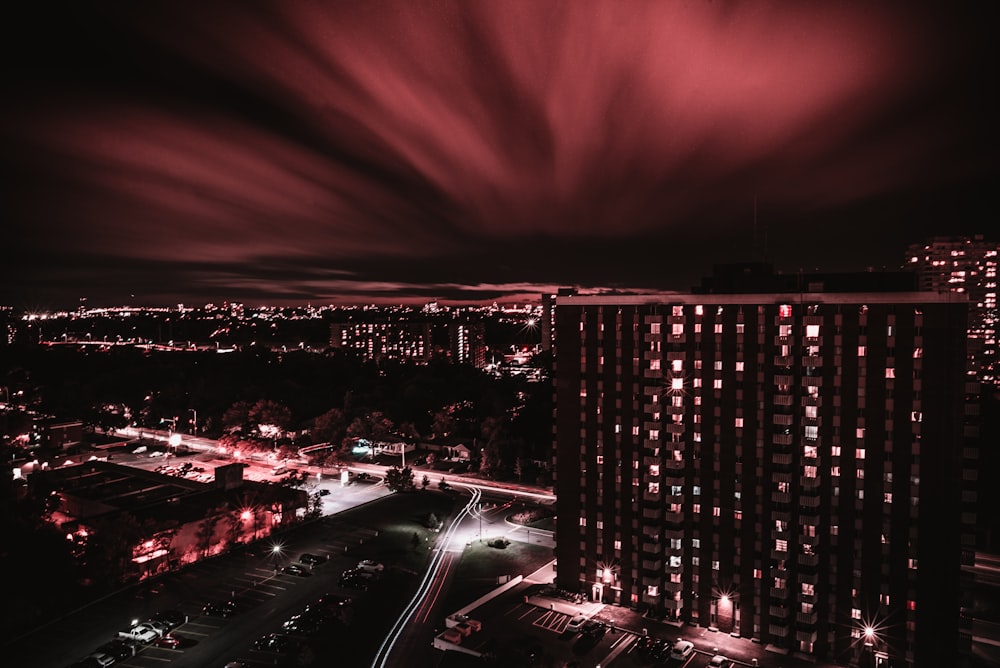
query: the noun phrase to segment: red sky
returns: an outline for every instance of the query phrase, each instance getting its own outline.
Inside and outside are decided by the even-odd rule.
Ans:
[[[5,26],[4,60],[13,71],[0,136],[10,263],[0,302],[20,306],[90,303],[315,302],[344,297],[481,297],[575,285],[657,289],[689,287],[715,263],[769,258],[781,269],[897,267],[906,244],[932,234],[992,232],[978,213],[996,191],[995,10],[987,5],[927,10],[902,2],[366,2],[113,3],[17,16]]]

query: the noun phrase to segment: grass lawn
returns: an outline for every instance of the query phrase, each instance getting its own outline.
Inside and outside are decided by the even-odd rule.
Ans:
[[[453,584],[446,598],[446,609],[450,610],[459,609],[499,586],[498,577],[504,575],[514,576],[530,574],[554,558],[552,548],[512,541],[505,549],[490,548],[485,542],[473,541],[466,549],[456,570]]]

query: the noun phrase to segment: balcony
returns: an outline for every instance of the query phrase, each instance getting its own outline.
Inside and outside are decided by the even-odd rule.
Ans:
[[[793,444],[793,436],[790,434],[774,434],[772,437],[772,441],[775,445],[788,446]]]
[[[775,503],[787,504],[791,502],[791,497],[789,493],[781,492],[772,492],[771,497],[772,502]]]
[[[770,616],[775,618],[782,619],[787,619],[789,615],[789,610],[785,607],[781,606],[771,605],[769,608],[769,612]]]
[[[794,398],[789,395],[782,395],[781,394],[773,396],[772,401],[774,405],[779,406],[784,406],[786,407],[794,405]]]
[[[795,358],[792,356],[774,356],[774,365],[777,367],[786,368],[790,368],[794,363]]]
[[[664,592],[675,593],[682,591],[683,587],[684,586],[682,582],[672,582],[668,581],[663,583],[663,588]]]
[[[789,629],[787,626],[776,624],[769,624],[769,631],[770,635],[777,637],[783,638],[789,635]]]
[[[805,625],[815,625],[818,621],[818,614],[815,610],[807,613],[800,611],[796,614],[796,619],[797,623]]]
[[[651,555],[655,556],[660,554],[662,550],[660,544],[656,542],[642,542],[642,552],[647,555]]]
[[[649,520],[658,521],[662,519],[662,507],[644,507],[642,513],[643,519]]]
[[[770,596],[775,599],[786,600],[788,597],[788,589],[783,587],[780,588],[776,587],[770,587]]]
[[[659,502],[662,500],[662,496],[660,492],[656,491],[657,492],[649,491],[648,489],[643,492],[642,498],[644,502]]]
[[[775,465],[784,466],[790,466],[792,463],[792,455],[789,453],[775,453],[772,457],[772,461]]]
[[[682,523],[684,519],[684,514],[681,512],[669,511],[664,514],[664,520],[669,523],[676,524]]]
[[[808,568],[813,568],[817,567],[819,562],[818,555],[814,554],[800,554],[798,557],[797,562],[800,566]]]
[[[803,490],[809,490],[811,491],[819,489],[821,483],[819,477],[804,477],[800,479],[800,483]]]
[[[800,583],[805,583],[815,585],[818,583],[818,573],[814,571],[812,572],[805,570],[800,570],[798,579]]]
[[[817,638],[817,631],[798,630],[796,634],[796,639],[801,642],[810,643],[815,643]]]
[[[774,414],[773,419],[773,424],[783,426],[791,426],[795,420],[793,415],[778,414]]]
[[[800,505],[809,509],[816,509],[820,506],[821,500],[819,495],[809,494],[804,494],[800,496]],[[810,513],[804,512],[805,515]]]
[[[661,571],[663,563],[662,559],[655,560],[642,560],[642,568],[647,571],[654,571],[658,572]]]
[[[664,532],[664,536],[666,540],[675,539],[683,539],[684,533],[682,530],[674,528],[665,528]]]

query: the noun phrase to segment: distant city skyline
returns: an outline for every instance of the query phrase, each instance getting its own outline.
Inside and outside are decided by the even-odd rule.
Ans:
[[[855,2],[791,6],[785,3],[722,4],[372,3],[327,5],[214,3],[180,8],[174,3],[111,3],[48,10],[24,6],[7,21],[3,55],[9,73],[0,129],[0,167],[6,251],[0,303],[22,309],[72,308],[81,299],[98,306],[238,302],[250,304],[473,302],[525,298],[567,287],[652,291],[689,289],[717,263],[769,260],[781,271],[893,270],[902,266],[907,246],[937,235],[989,233],[981,213],[994,208],[997,106],[993,99],[995,6],[925,6]]]

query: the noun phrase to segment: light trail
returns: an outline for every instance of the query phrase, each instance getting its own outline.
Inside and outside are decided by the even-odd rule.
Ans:
[[[378,651],[372,663],[373,668],[386,668],[393,649],[406,625],[412,618],[427,596],[438,574],[445,556],[449,553],[446,548],[461,523],[466,517],[470,517],[481,497],[481,491],[476,487],[463,485],[471,492],[471,500],[459,513],[449,526],[445,534],[438,538],[438,545],[425,574],[416,592],[390,630]]]

